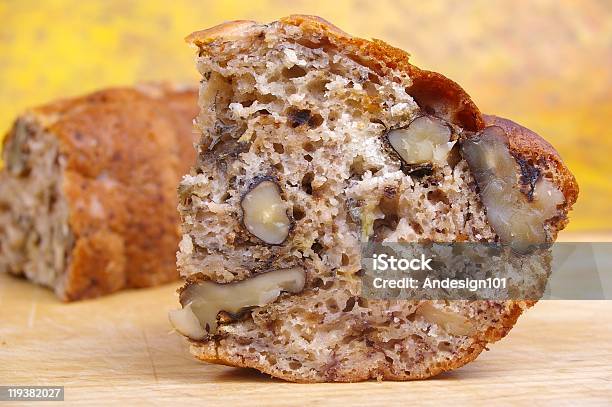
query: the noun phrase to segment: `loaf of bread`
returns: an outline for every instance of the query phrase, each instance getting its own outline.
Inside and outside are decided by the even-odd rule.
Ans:
[[[370,41],[352,37],[318,17],[292,16],[264,25],[249,21],[235,21],[189,35],[188,40],[197,50],[197,67],[202,76],[197,127],[201,133],[197,165],[182,180],[178,193],[183,235],[177,256],[179,269],[186,282],[180,293],[181,308],[169,314],[175,329],[189,338],[193,355],[207,362],[254,368],[287,381],[306,382],[420,379],[462,366],[476,358],[486,345],[505,336],[523,311],[536,301],[528,298],[491,301],[393,300],[365,298],[362,293],[360,244],[366,242],[499,242],[522,248],[552,241],[567,222],[567,214],[577,197],[577,183],[554,149],[536,134],[506,119],[482,115],[463,88],[438,73],[425,71],[410,64],[407,53],[378,40]]]
[[[96,297],[125,288],[150,286],[178,279],[175,263],[176,246],[179,240],[176,189],[181,177],[195,161],[193,120],[197,114],[197,90],[160,85],[146,85],[136,88],[121,88],[104,90],[81,97],[59,101],[27,111],[16,119],[12,128],[4,139],[2,157],[5,166],[0,173],[0,271],[21,275],[37,283],[53,288],[60,298],[67,301]]]

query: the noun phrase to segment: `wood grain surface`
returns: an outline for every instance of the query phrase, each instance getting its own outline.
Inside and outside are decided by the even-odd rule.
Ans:
[[[473,363],[430,380],[411,382],[369,382],[353,384],[292,384],[273,379],[254,371],[200,363],[192,359],[182,338],[172,332],[166,316],[168,310],[177,307],[176,283],[152,289],[129,291],[96,300],[67,304],[59,302],[50,291],[14,277],[0,274],[0,385],[65,385],[65,400],[69,403],[93,405],[123,404],[128,405],[262,405],[267,406],[304,405],[434,405],[450,403],[454,405],[560,405],[612,405],[612,301],[542,301],[524,315],[506,339],[493,345]]]

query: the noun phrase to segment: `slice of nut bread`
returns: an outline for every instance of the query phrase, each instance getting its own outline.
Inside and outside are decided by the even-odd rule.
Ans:
[[[81,97],[59,101],[33,109],[18,117],[4,140],[3,156],[4,167],[0,173],[0,271],[26,275],[28,279],[53,288],[62,300],[74,300],[99,296],[124,288],[151,286],[176,279],[175,254],[179,238],[176,190],[177,183],[194,159],[192,122],[197,113],[196,90],[160,85],[148,85],[137,88],[121,88],[105,90]]]
[[[183,236],[177,258],[180,271],[187,281],[180,294],[182,307],[169,316],[176,329],[190,338],[192,354],[205,361],[254,368],[280,378],[297,382],[358,381],[372,378],[399,380],[425,378],[460,366],[476,358],[488,343],[502,338],[532,301],[410,301],[365,299],[361,294],[360,243],[367,241],[384,242],[455,241],[500,242],[522,246],[553,241],[567,220],[566,216],[577,196],[577,184],[552,147],[533,133],[509,121],[482,115],[466,93],[455,83],[437,73],[420,70],[408,62],[408,54],[381,41],[354,38],[318,17],[293,16],[265,25],[247,21],[230,22],[189,36],[187,40],[197,48],[197,66],[202,75],[197,126],[202,134],[196,166],[183,178],[179,192]],[[487,184],[503,185],[502,193],[493,193]],[[482,157],[495,157],[493,164]]]

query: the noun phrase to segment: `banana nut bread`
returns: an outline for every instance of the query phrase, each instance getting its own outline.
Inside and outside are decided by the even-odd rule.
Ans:
[[[490,343],[504,337],[533,300],[477,301],[413,301],[364,298],[361,294],[360,246],[363,241],[390,242],[506,242],[520,249],[529,245],[554,241],[579,193],[575,180],[553,148],[536,134],[510,121],[482,114],[459,85],[437,73],[422,70],[408,63],[408,54],[383,42],[352,37],[318,17],[292,16],[264,25],[249,21],[235,21],[189,35],[188,40],[197,50],[197,67],[202,76],[197,126],[201,134],[197,165],[183,179],[178,191],[183,236],[178,250],[178,267],[187,284],[179,291],[182,308],[169,314],[175,329],[189,338],[192,354],[204,361],[256,369],[282,379],[300,382],[383,380],[403,380],[425,378],[470,362]]]
[[[128,287],[146,287],[177,279],[175,251],[179,239],[176,191],[179,180],[195,159],[193,121],[197,113],[197,90],[164,85],[144,85],[139,87],[107,89],[84,96],[60,101],[29,110],[16,119],[3,144],[4,167],[0,173],[0,271],[22,275],[35,282],[52,288],[62,300],[75,300],[100,296]]]

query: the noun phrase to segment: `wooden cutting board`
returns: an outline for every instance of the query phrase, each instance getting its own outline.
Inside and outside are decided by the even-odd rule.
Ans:
[[[95,300],[66,304],[59,302],[50,291],[14,277],[0,274],[0,385],[64,385],[66,402],[107,405],[111,402],[133,405],[147,404],[202,405],[306,405],[339,404],[348,405],[479,404],[556,404],[560,402],[612,405],[612,301],[542,301],[524,315],[506,339],[493,345],[472,364],[430,380],[410,382],[371,382],[352,384],[295,384],[283,382],[251,370],[205,364],[192,359],[182,338],[172,332],[166,316],[167,311],[177,306],[176,284],[150,289],[130,291]]]

